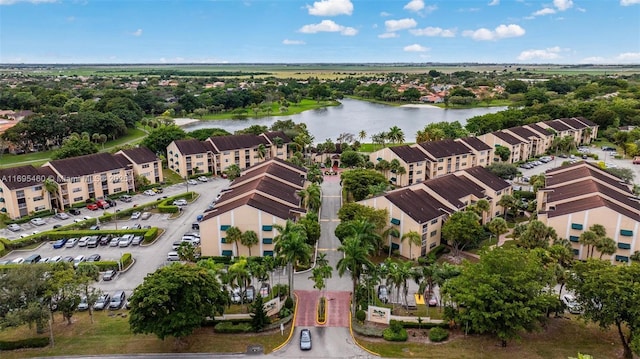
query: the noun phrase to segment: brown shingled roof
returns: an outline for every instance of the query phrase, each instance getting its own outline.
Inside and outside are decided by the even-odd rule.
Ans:
[[[240,134],[242,135],[237,135],[219,136],[211,137],[206,141],[210,141],[218,151],[226,151],[244,149],[252,148],[261,144],[265,145],[269,145],[267,139],[262,136],[250,134]]]
[[[640,207],[638,207],[638,201],[632,199],[632,193],[624,193],[611,188],[607,185],[595,181],[591,178],[584,178],[584,180],[562,186],[553,187],[548,189],[547,202],[551,204],[568,199],[586,196],[584,195],[600,194],[627,206],[632,207],[637,207],[640,212]]]
[[[609,184],[611,186],[622,190],[631,193],[629,186],[620,179],[610,174],[591,163],[585,161],[545,171],[545,187],[551,187],[582,178],[592,177]]]
[[[493,148],[478,138],[476,137],[466,137],[464,138],[460,138],[459,140],[464,142],[466,144],[477,151],[481,151],[490,150]]]
[[[495,175],[489,171],[484,167],[480,166],[469,168],[463,171],[468,173],[481,182],[487,186],[495,191],[500,191],[510,187],[511,185],[507,182],[501,178]]]
[[[123,169],[123,162],[116,156],[106,153],[98,153],[88,155],[58,160],[53,160],[48,163],[64,177],[77,177],[119,169]],[[130,164],[127,159],[126,163]]]
[[[583,129],[588,127],[590,127],[576,118],[561,118],[560,121],[573,128],[578,129]]]
[[[135,148],[126,149],[122,150],[125,155],[127,157],[132,161],[137,164],[143,164],[157,161],[158,157],[149,149],[145,147],[137,147]]]
[[[264,134],[269,140],[269,141],[273,143],[275,138],[278,137],[282,139],[283,143],[284,144],[292,142],[292,140],[282,131],[274,131],[270,132],[265,132]]]
[[[544,212],[550,218],[583,211],[601,207],[606,207],[616,212],[626,216],[636,221],[640,221],[640,211],[631,211],[608,200],[595,194],[595,196],[585,198],[556,205],[555,209]]]
[[[251,180],[247,181],[224,192],[218,200],[218,203],[222,203],[241,197],[254,190],[280,199],[287,202],[296,207],[300,206],[301,199],[297,194],[299,189],[277,180],[269,177],[264,177],[255,177]]]
[[[295,219],[295,213],[305,213],[304,209],[287,206],[279,202],[274,201],[257,193],[253,194],[253,195],[241,197],[237,200],[223,205],[219,207],[214,207],[212,210],[208,211],[203,220],[204,221],[245,205],[247,205],[282,219]]]
[[[423,142],[419,144],[428,153],[432,156],[436,158],[442,158],[451,156],[455,156],[465,154],[472,154],[472,151],[462,143],[449,139],[444,140]]]
[[[273,158],[266,162],[249,168],[242,172],[241,176],[235,179],[230,185],[231,188],[243,182],[248,181],[258,176],[270,175],[281,179],[301,188],[306,180],[306,175],[301,177],[300,173],[286,167],[289,166],[294,168],[303,170],[306,174],[306,169],[294,165],[279,159]]]
[[[410,217],[418,223],[426,223],[447,213],[442,210],[451,211],[448,207],[440,202],[435,198],[423,190],[419,189],[415,191],[408,189],[403,189],[391,192],[385,195],[387,199]]]
[[[419,162],[427,160],[427,155],[423,152],[417,148],[406,145],[401,146],[396,146],[388,148],[397,155],[401,159],[406,163],[412,163]]]
[[[548,136],[553,135],[548,129],[542,127],[537,124],[533,123],[525,125],[538,133]]]
[[[541,136],[534,132],[524,127],[520,126],[516,127],[508,128],[507,130],[523,138],[524,139],[528,139],[532,137],[542,138],[541,137]]]
[[[473,195],[478,198],[485,198],[486,196],[483,188],[466,178],[457,176],[453,174],[449,174],[444,176],[432,179],[421,183],[423,185],[431,189],[457,208],[461,208],[466,205],[460,201],[460,198],[470,195]]]
[[[494,135],[507,143],[511,145],[517,145],[522,143],[523,142],[510,134],[502,131],[493,132]]]
[[[11,190],[20,189],[42,184],[44,180],[54,174],[40,168],[36,168],[30,165],[0,169],[0,180]]]
[[[550,120],[552,121],[543,122],[558,132],[564,131],[571,130],[571,128],[565,124],[560,121],[556,120]]]
[[[206,153],[208,149],[204,142],[196,139],[186,139],[184,140],[178,140],[174,141],[178,149],[182,155],[190,155],[197,154]]]

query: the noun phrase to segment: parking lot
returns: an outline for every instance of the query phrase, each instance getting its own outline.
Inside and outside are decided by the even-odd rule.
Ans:
[[[12,260],[19,257],[26,258],[32,254],[37,253],[43,257],[84,255],[86,257],[96,253],[101,255],[101,260],[117,260],[125,253],[132,253],[134,263],[127,271],[118,273],[114,280],[106,281],[100,279],[96,287],[108,293],[112,293],[118,290],[124,290],[129,295],[141,283],[147,274],[166,264],[167,253],[171,251],[173,242],[180,239],[185,232],[192,232],[191,225],[195,220],[228,184],[229,180],[216,178],[196,185],[189,185],[189,191],[193,191],[199,194],[198,199],[183,207],[182,214],[177,219],[169,219],[169,214],[154,213],[148,220],[120,220],[107,223],[100,223],[100,229],[121,229],[125,226],[131,226],[138,224],[161,228],[165,231],[153,244],[147,245],[122,247],[99,246],[95,248],[80,247],[53,249],[53,242],[47,242],[33,250],[16,250],[0,259],[5,260]],[[52,229],[55,224],[71,224],[76,216],[72,217],[63,221],[52,217],[45,218],[46,224],[41,226],[35,226],[29,223],[22,225],[23,229],[15,233],[5,229],[0,232],[0,236],[16,239],[22,233],[37,230],[41,232]],[[149,202],[156,197],[139,194],[133,196],[132,202],[126,203],[118,201],[116,207],[105,210],[109,212],[119,209],[131,208],[135,205],[143,210],[142,204]],[[165,188],[163,195],[171,196],[186,192],[186,184],[178,184]],[[85,208],[81,210],[80,217],[93,214],[97,218],[103,211],[90,211]]]

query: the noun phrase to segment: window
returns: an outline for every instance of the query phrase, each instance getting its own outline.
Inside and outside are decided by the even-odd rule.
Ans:
[[[442,159],[438,159],[438,162],[441,163],[445,160],[441,158]]]
[[[85,179],[86,182],[89,183],[93,182],[93,176],[86,176]]]
[[[115,176],[119,175],[120,173],[120,171],[112,171],[111,174]]]
[[[43,205],[44,206],[39,206],[35,207],[35,211],[40,211],[45,210],[45,206]]]
[[[82,188],[75,188],[71,191],[74,193],[81,192]]]
[[[271,231],[273,230],[273,226],[271,225],[263,225],[262,228],[263,231]]]
[[[71,178],[71,183],[79,183],[81,181],[80,177],[75,177]]]
[[[618,243],[617,246],[618,248],[623,249],[631,249],[631,244],[627,243]]]
[[[436,169],[440,170],[443,170],[443,166],[440,166]]]
[[[579,237],[577,236],[570,236],[569,239],[572,242],[579,242]]]
[[[274,252],[272,251],[265,251],[267,250],[263,251],[263,257],[267,257],[268,256],[272,257],[274,256]]]
[[[205,156],[202,154],[198,154],[194,157],[198,158],[202,158]]]
[[[226,240],[226,238],[224,237],[221,238],[221,243],[224,243],[222,244],[227,243]]]
[[[123,190],[119,187],[114,189],[114,193],[117,193],[122,191]]]
[[[83,200],[83,197],[76,197],[72,200],[75,202],[79,202]]]
[[[144,164],[141,166],[143,169],[148,168],[151,166],[149,164]]]
[[[424,224],[422,227],[422,233],[426,233],[428,230],[428,224]]]
[[[582,224],[572,223],[571,226],[571,228],[577,230],[581,230],[583,229],[583,225]]]
[[[230,151],[224,151],[223,154],[225,155],[229,155],[230,153]]]
[[[271,244],[273,243],[273,239],[271,238],[263,238],[263,239],[262,243],[265,244]]]
[[[435,242],[434,242],[430,244],[429,247],[431,249],[435,247],[436,247],[437,243]]]
[[[616,261],[621,262],[629,262],[629,258],[628,256],[616,255],[615,258]]]
[[[466,154],[464,155],[462,155],[462,157],[463,159],[468,157],[467,156]]]
[[[42,186],[38,185],[40,186],[35,186],[33,187],[33,191],[40,191],[42,190]]]
[[[575,256],[579,256],[580,252],[579,249],[573,249],[572,251]]]
[[[439,219],[437,217],[435,220],[434,218],[431,222],[431,224],[437,224]]]
[[[220,230],[225,231],[232,226],[228,225],[221,225],[220,228]]]
[[[633,231],[631,230],[620,230],[620,235],[623,236],[633,236]]]
[[[34,203],[36,201],[40,201],[44,199],[44,197],[42,196],[37,196],[33,198]]]
[[[222,252],[222,256],[232,257],[231,256],[233,255],[233,251],[231,250],[223,250]]]
[[[395,225],[400,225],[400,223],[401,223],[399,219],[393,218],[392,218],[390,222]]]
[[[432,237],[436,236],[437,232],[437,230],[435,230],[430,233],[430,237]]]

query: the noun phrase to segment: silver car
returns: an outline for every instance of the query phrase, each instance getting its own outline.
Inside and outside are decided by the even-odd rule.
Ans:
[[[301,330],[300,337],[300,349],[303,350],[311,350],[312,346],[312,343],[310,330],[305,328]]]

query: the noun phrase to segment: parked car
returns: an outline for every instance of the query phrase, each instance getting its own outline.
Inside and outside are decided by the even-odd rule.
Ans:
[[[77,307],[78,311],[83,311],[88,310],[89,306],[88,305],[87,297],[86,296],[82,296],[80,302]]]
[[[128,234],[121,236],[118,243],[118,247],[127,247],[131,244],[133,239],[133,235]]]
[[[271,289],[269,283],[263,283],[260,289],[259,293],[261,297],[265,298],[269,296],[270,295],[270,291]]]
[[[116,291],[112,296],[110,301],[109,308],[111,310],[117,310],[121,308],[124,304],[126,296],[124,291]]]
[[[118,236],[111,238],[110,243],[109,241],[109,246],[112,247],[117,247],[119,245],[120,237],[116,237]]]
[[[136,246],[141,244],[143,240],[143,237],[141,236],[134,236],[131,242],[132,247],[133,246]]]
[[[151,189],[151,190],[157,194],[163,193],[163,188],[159,187],[155,187]]]
[[[134,212],[133,212],[130,218],[132,219],[130,220],[135,220],[140,218],[141,214],[141,212],[136,212],[138,211]]]
[[[41,226],[46,224],[46,220],[45,222],[42,218],[34,218],[30,220],[30,223],[37,226]]]
[[[152,215],[152,213],[150,212],[143,212],[141,216],[140,217],[141,220],[148,220]]]
[[[89,203],[91,204],[87,204],[87,209],[94,211],[99,209],[98,205],[95,203]]]
[[[156,194],[157,193],[152,190],[146,190],[142,193],[145,195],[150,196],[155,196]]]
[[[100,230],[100,226],[98,225],[94,225],[90,227],[89,230]]]
[[[72,263],[74,261],[74,257],[72,256],[66,256],[62,258],[62,261],[65,262]]]
[[[180,258],[177,251],[172,251],[168,253],[167,257],[167,261],[180,261]]]
[[[571,314],[581,314],[583,310],[581,305],[579,304],[574,296],[570,294],[566,294],[562,296],[563,303],[564,303]]]
[[[65,246],[67,248],[71,248],[75,247],[78,243],[79,239],[77,238],[69,238],[66,243]]]
[[[90,236],[88,240],[87,241],[86,246],[89,248],[95,248],[98,246],[99,242],[99,236]]]
[[[617,150],[613,147],[607,146],[603,146],[600,148],[604,151],[615,151]]]
[[[132,197],[129,195],[124,195],[120,197],[120,200],[124,202],[130,202],[132,201]]]
[[[80,263],[85,262],[85,260],[86,260],[84,255],[79,255],[75,257],[73,261],[73,266],[77,268]]]
[[[70,217],[67,213],[61,212],[57,213],[56,213],[54,217],[58,219],[63,220],[70,218]]]
[[[198,180],[199,181],[204,182],[208,182],[208,178],[205,176],[201,176],[197,178]]]
[[[68,239],[67,238],[63,238],[54,242],[53,247],[55,249],[59,249],[64,247],[67,242]]]
[[[56,229],[61,228],[63,226],[61,224],[57,224],[55,225],[51,228]]]
[[[633,159],[633,164],[637,164],[640,165],[640,156],[635,156]]]
[[[117,274],[117,271],[115,270],[108,270],[106,271],[105,271],[102,277],[103,281],[110,281],[114,279]]]
[[[106,209],[110,208],[110,204],[105,200],[103,199],[99,199],[101,200],[96,201],[96,205],[100,208],[102,209]]]
[[[428,304],[430,307],[434,307],[437,306],[438,302],[434,294],[431,294],[428,299]]]
[[[88,257],[87,257],[86,261],[89,262],[96,262],[100,261],[101,257],[101,255],[96,253],[97,254],[93,254]]]
[[[196,180],[190,179],[186,182],[190,185],[198,185],[198,182]]]
[[[70,208],[68,212],[73,215],[77,215],[76,216],[81,214],[81,211],[79,209],[75,208]]]
[[[234,289],[233,287],[230,293],[231,301],[234,304],[238,304],[242,302],[242,299],[240,295],[240,289],[236,287]]]
[[[78,241],[77,245],[80,247],[86,247],[87,245],[87,243],[90,237],[88,236],[82,236]]]
[[[98,298],[94,305],[94,310],[103,310],[107,306],[110,301],[110,295],[106,293],[104,293]]]
[[[253,302],[255,298],[255,287],[253,286],[248,286],[245,291],[245,297],[246,301],[251,302]]]
[[[62,257],[60,256],[54,256],[50,258],[48,262],[51,263],[57,263],[61,261],[62,261]]]
[[[41,255],[36,253],[37,254],[32,254],[25,259],[24,262],[24,263],[29,264],[35,264],[40,262],[42,258]]]
[[[388,303],[389,299],[388,288],[384,285],[380,285],[378,288],[378,297],[380,301],[384,303]]]
[[[18,231],[22,230],[22,228],[19,224],[13,223],[7,226],[8,229],[14,232],[18,232]]]
[[[188,205],[188,203],[186,199],[177,199],[179,200],[175,200],[173,203],[174,206],[184,206]]]
[[[303,350],[311,350],[312,346],[312,343],[310,330],[305,328],[301,330],[300,337],[300,349]]]
[[[117,204],[115,200],[111,199],[105,199],[105,200],[109,205],[111,207],[115,207]]]

